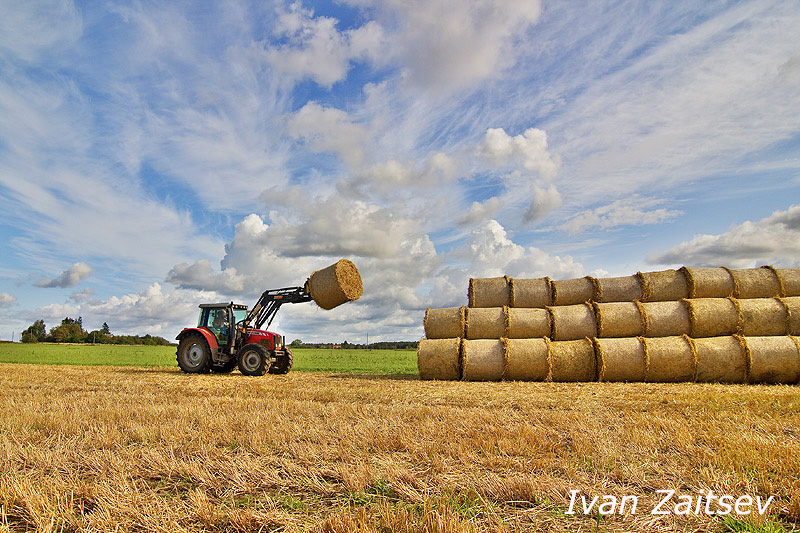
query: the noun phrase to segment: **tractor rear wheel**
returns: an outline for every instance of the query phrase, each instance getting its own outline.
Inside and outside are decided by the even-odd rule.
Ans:
[[[180,368],[186,373],[208,373],[212,365],[212,359],[209,347],[204,339],[198,335],[188,335],[180,341],[177,351],[177,361]]]
[[[287,349],[285,350],[286,354],[284,355],[278,356],[276,361],[270,366],[269,371],[270,374],[286,374],[292,369],[293,365],[293,353]]]
[[[236,367],[237,363],[235,359],[227,362],[216,364],[211,365],[211,372],[216,373],[229,373],[233,371]]]
[[[237,358],[239,371],[243,374],[250,376],[261,376],[266,373],[270,366],[270,361],[264,348],[258,344],[247,344],[241,350]]]

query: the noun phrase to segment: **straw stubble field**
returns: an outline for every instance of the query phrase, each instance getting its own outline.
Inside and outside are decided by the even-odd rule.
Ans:
[[[771,531],[790,530],[800,516],[800,399],[794,386],[673,384],[424,382],[409,376],[376,376],[296,372],[254,379],[235,374],[186,376],[175,369],[24,365],[6,364],[0,373],[0,530],[83,531],[192,531],[215,530],[264,531],[720,531],[723,521],[702,514],[654,516],[645,511],[657,503],[657,489],[672,489],[688,495],[711,489],[717,494],[775,496],[767,517],[724,521],[730,528],[772,521]],[[586,495],[637,495],[641,501],[639,514],[603,517],[566,514],[571,489]]]

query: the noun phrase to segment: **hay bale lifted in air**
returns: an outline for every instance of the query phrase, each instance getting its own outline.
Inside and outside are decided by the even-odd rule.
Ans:
[[[551,289],[554,306],[560,306],[581,304],[590,301],[594,298],[595,286],[593,277],[587,276],[587,277],[564,280],[559,280],[551,281]]]
[[[640,338],[636,337],[612,338],[604,339],[600,338],[594,339],[598,368],[598,381],[613,382],[639,382],[645,380],[646,372],[646,361],[644,348]]]
[[[631,276],[608,278],[599,278],[595,279],[595,291],[594,300],[598,302],[631,302],[637,300],[641,300],[643,296],[641,283],[638,276]]]
[[[787,268],[775,269],[780,281],[781,289],[781,294],[786,297],[800,296],[800,267],[796,268]]]
[[[427,308],[424,319],[424,326],[426,338],[431,339],[443,339],[464,337],[465,333],[466,315],[466,307],[439,308]]]
[[[638,302],[625,302],[593,303],[597,325],[597,336],[605,338],[622,337],[632,337],[644,335],[645,331],[645,322]]]
[[[697,360],[694,346],[687,335],[655,338],[642,338],[646,360],[646,366],[645,381],[650,382],[661,382],[666,383],[689,382],[694,381],[696,372]]]
[[[505,336],[506,326],[506,316],[504,307],[495,307],[491,308],[470,308],[466,309],[466,317],[465,338],[470,340],[479,339],[499,339]]]
[[[529,308],[506,308],[506,331],[505,336],[512,339],[527,339],[541,337],[550,337],[551,331],[550,314],[547,309]]]
[[[488,278],[470,278],[468,290],[468,304],[470,308],[481,308],[502,307],[510,305],[510,279],[507,275],[502,277]]]
[[[646,302],[639,304],[645,324],[645,337],[658,337],[677,336],[689,334],[691,330],[691,323],[689,313],[686,305],[683,300],[678,301],[668,301]]]
[[[501,340],[487,339],[479,340],[463,340],[463,362],[462,379],[466,381],[499,381],[503,378],[504,362],[504,347]]]
[[[528,279],[522,279],[512,278],[510,281],[510,306],[517,308],[543,308],[552,305],[551,280],[547,277],[542,278]]]
[[[724,298],[732,296],[734,291],[734,281],[729,270],[725,268],[694,268],[684,267],[680,269],[685,274],[689,294],[688,298]]]
[[[733,296],[740,299],[767,298],[772,298],[782,296],[781,286],[781,282],[773,267],[768,267],[734,270],[730,270],[734,283],[734,289]]]
[[[363,290],[362,281],[358,269],[351,261],[343,259],[330,266],[312,273],[306,283],[306,289],[318,306],[328,311],[346,302],[357,300],[361,297]]]
[[[597,336],[596,320],[592,305],[588,303],[575,305],[555,306],[547,308],[551,314],[552,332],[552,339],[556,341],[563,341],[590,338]]]
[[[548,340],[544,338],[532,338],[528,339],[503,339],[505,364],[503,379],[508,380],[533,381],[544,381],[548,377],[550,370],[548,355]]]
[[[694,338],[715,337],[737,334],[740,321],[739,310],[736,302],[730,298],[697,298],[685,300],[691,323],[691,331],[690,336]]]
[[[800,381],[800,350],[795,338],[787,336],[755,336],[744,338],[749,367],[749,383],[783,383],[792,384]]]
[[[419,343],[417,353],[417,359],[420,378],[424,380],[459,380],[461,376],[461,349],[462,339],[458,338],[450,339],[422,339]]]
[[[643,301],[649,302],[666,301],[677,301],[688,297],[688,287],[686,278],[683,272],[670,269],[669,270],[652,272],[640,272],[636,274],[639,279],[642,287]]]
[[[568,341],[554,341],[548,342],[548,358],[550,362],[550,380],[556,382],[580,382],[597,381],[597,366],[593,342],[589,339]]]
[[[789,324],[789,317],[786,305],[779,298],[758,298],[737,300],[740,313],[740,334],[747,336],[759,336],[782,335],[788,334]]]
[[[800,296],[782,298],[781,300],[786,307],[788,314],[788,333],[791,335],[800,335]]]
[[[724,336],[696,339],[692,339],[697,357],[697,368],[695,380],[699,382],[745,383],[747,378],[747,357],[743,339],[738,336]]]

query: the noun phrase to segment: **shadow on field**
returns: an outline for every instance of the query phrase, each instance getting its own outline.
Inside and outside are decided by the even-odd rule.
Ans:
[[[362,379],[365,380],[380,380],[403,381],[415,381],[419,380],[419,376],[416,374],[366,374],[344,373],[340,373],[336,374],[331,374],[330,377],[337,378]]]

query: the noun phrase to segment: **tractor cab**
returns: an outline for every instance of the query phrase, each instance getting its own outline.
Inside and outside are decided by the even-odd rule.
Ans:
[[[198,321],[198,328],[204,328],[211,332],[217,340],[219,346],[229,346],[233,341],[235,325],[245,319],[247,315],[247,306],[230,302],[226,303],[200,304],[200,315]]]

